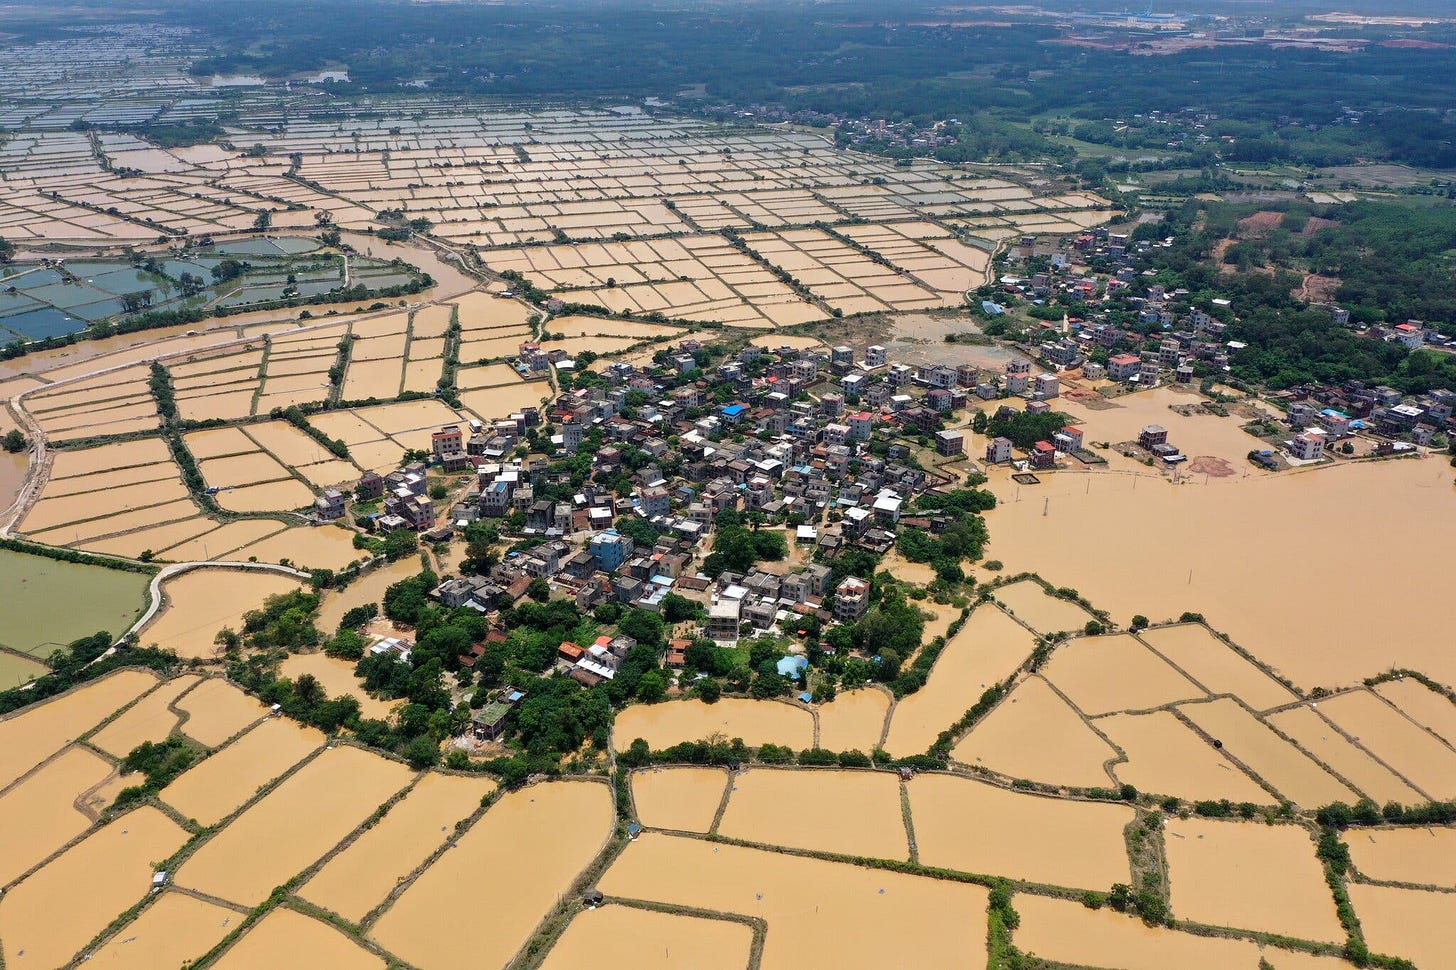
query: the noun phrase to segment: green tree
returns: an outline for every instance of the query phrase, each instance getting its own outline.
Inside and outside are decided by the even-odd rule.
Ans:
[[[24,451],[28,445],[28,441],[23,433],[16,429],[11,429],[0,441],[0,447],[7,453],[18,453]]]
[[[384,556],[391,562],[399,560],[418,551],[419,546],[418,537],[415,533],[405,529],[398,529],[388,534],[385,538],[383,546]]]
[[[651,671],[643,674],[639,679],[637,686],[637,698],[646,703],[655,703],[664,699],[666,695],[666,681],[662,674],[656,671]]]

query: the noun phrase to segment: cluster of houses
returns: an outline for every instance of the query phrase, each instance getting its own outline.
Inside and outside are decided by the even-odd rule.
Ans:
[[[1289,456],[1297,462],[1320,461],[1326,449],[1357,433],[1377,438],[1376,454],[1391,454],[1416,446],[1430,446],[1438,434],[1456,436],[1456,392],[1438,389],[1417,396],[1407,396],[1390,387],[1353,380],[1340,385],[1305,384],[1279,393],[1274,397],[1286,405],[1285,421],[1295,434],[1283,444]]]
[[[1227,325],[1215,315],[1229,311],[1229,300],[1213,300],[1212,312],[1186,306],[1190,291],[1146,283],[1146,257],[1154,248],[1171,246],[1172,240],[1131,240],[1129,236],[1101,227],[1081,234],[1052,249],[1031,236],[1024,237],[1009,251],[1012,259],[1046,258],[1048,268],[1026,276],[1004,275],[998,281],[1001,290],[1035,302],[1057,297],[1095,305],[1123,308],[1135,315],[1136,328],[1097,318],[1043,322],[1048,336],[1030,349],[1040,362],[1052,370],[1080,369],[1088,380],[1108,379],[1142,388],[1153,387],[1166,379],[1190,384],[1199,368],[1218,372],[1228,367],[1230,354],[1242,346],[1226,339]],[[1093,272],[1087,264],[1096,260],[1107,272]]]
[[[830,570],[807,554],[821,550],[829,557],[850,546],[888,552],[902,526],[938,531],[950,523],[946,517],[904,518],[901,510],[918,494],[952,481],[910,458],[917,444],[930,440],[938,453],[952,459],[965,453],[964,434],[942,427],[946,414],[978,397],[1020,392],[1042,407],[1059,392],[1054,374],[1035,380],[1024,362],[992,376],[972,367],[908,366],[891,361],[884,346],[812,352],[786,347],[771,352],[750,344],[726,359],[709,360],[696,341],[686,340],[654,367],[614,361],[598,380],[562,394],[545,409],[528,408],[489,425],[443,426],[431,436],[433,464],[474,472],[465,496],[437,517],[422,462],[382,476],[366,475],[354,489],[359,500],[383,500],[373,517],[376,528],[446,533],[476,521],[499,520],[503,533],[529,541],[486,574],[447,579],[433,593],[441,603],[488,612],[521,598],[533,580],[544,579],[584,610],[606,603],[657,610],[671,592],[701,603],[705,635],[730,644],[745,630],[783,629],[812,615],[821,623],[857,620],[868,607],[868,584],[851,577],[829,588]],[[756,570],[709,579],[697,571],[723,511],[747,514],[799,546],[805,564],[784,574]],[[549,424],[553,459],[576,455],[591,435],[590,474],[584,482],[544,457],[515,457],[528,429]],[[579,678],[610,678],[615,647],[599,644],[607,653],[585,646],[581,656],[562,656]],[[651,531],[615,528],[623,518],[651,523]],[[531,435],[534,447],[545,447],[545,429]]]

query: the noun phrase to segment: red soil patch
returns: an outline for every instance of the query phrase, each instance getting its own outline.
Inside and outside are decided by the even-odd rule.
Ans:
[[[1235,469],[1227,460],[1214,456],[1198,456],[1191,459],[1189,463],[1189,469],[1192,473],[1221,478],[1230,477],[1235,474]]]
[[[1302,234],[1307,236],[1312,235],[1321,230],[1335,227],[1339,225],[1338,221],[1319,217],[1310,217],[1301,231]]]
[[[1273,211],[1261,211],[1239,220],[1239,224],[1245,235],[1255,237],[1264,235],[1280,226],[1284,218],[1284,213]]]

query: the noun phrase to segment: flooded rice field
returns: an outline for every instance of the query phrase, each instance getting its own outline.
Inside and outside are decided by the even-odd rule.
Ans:
[[[75,807],[82,794],[100,785],[114,773],[113,765],[81,747],[69,747],[0,797],[0,885],[8,884],[88,829],[92,820]]]
[[[1076,638],[1055,649],[1043,675],[1080,710],[1090,716],[1126,711],[1148,710],[1178,701],[1206,696],[1203,691],[1130,634]],[[1119,672],[1115,678],[1106,676],[1111,669]]]
[[[986,689],[1010,676],[1030,655],[1036,644],[1032,635],[1004,613],[990,606],[978,607],[940,654],[925,686],[919,691],[900,700],[893,711],[885,747],[890,753],[901,756],[923,753],[934,743],[940,732],[950,727],[978,700]]]
[[[995,592],[995,598],[1015,617],[1035,630],[1044,634],[1061,631],[1080,631],[1092,616],[1074,603],[1054,597],[1046,593],[1037,582],[1025,580],[998,588]]]
[[[721,835],[750,842],[841,854],[907,860],[909,852],[902,810],[900,782],[894,773],[858,770],[783,770],[756,768],[733,776],[727,806],[717,831]],[[853,814],[843,814],[842,807],[854,805]],[[786,813],[783,807],[792,805],[794,810]]]
[[[88,963],[117,970],[156,970],[163,967],[184,966],[216,945],[243,920],[243,913],[175,891],[164,891],[132,922],[125,925],[105,944],[96,951]]]
[[[255,558],[259,561],[276,563],[286,559],[297,569],[325,568],[339,570],[362,555],[352,545],[353,534],[343,528],[330,525],[289,527],[231,553],[233,560]]]
[[[537,784],[505,795],[395,900],[369,932],[380,945],[424,970],[462,970],[506,964],[562,894],[604,845],[614,823],[609,786],[582,781]],[[472,902],[477,908],[479,934],[453,933],[458,917],[452,907],[463,885],[470,885]],[[487,871],[510,873],[530,870],[531,879],[479,878]]]
[[[620,967],[707,970],[741,970],[748,964],[753,932],[745,923],[650,911],[618,904],[579,913],[545,958],[542,970],[581,970],[588,967]]]
[[[404,767],[357,748],[344,746],[328,749],[291,775],[192,855],[178,872],[177,883],[244,906],[257,905],[275,887],[320,859],[379,806],[408,782],[409,774]],[[269,852],[259,854],[254,847],[267,843]]]
[[[168,857],[186,842],[188,834],[159,810],[144,805],[88,836],[0,897],[0,940],[4,941],[6,953],[24,961],[23,966],[50,969],[64,966],[120,912],[144,898],[150,889],[154,862]]]
[[[1363,580],[1362,597],[1346,597],[1306,618],[1288,609],[1288,556],[1251,554],[1247,536],[1258,536],[1262,550],[1300,549],[1301,577],[1310,592],[1340,584],[1340,562],[1348,548],[1378,548],[1393,561],[1423,562],[1432,551],[1456,545],[1456,517],[1450,514],[1449,472],[1434,462],[1401,460],[1288,474],[1169,485],[1166,481],[1119,474],[1059,473],[1015,499],[1016,485],[1004,479],[992,479],[1001,504],[987,516],[992,539],[986,555],[1004,560],[1007,570],[1034,569],[1080,589],[1094,604],[1123,619],[1140,612],[1159,622],[1193,610],[1303,689],[1347,685],[1395,666],[1417,669],[1447,684],[1456,681],[1456,659],[1440,647],[1449,635],[1432,611],[1410,610],[1388,618],[1364,605],[1392,597],[1437,601],[1443,595],[1434,570],[1417,570],[1408,583],[1386,573]],[[1199,551],[1196,565],[1172,568],[1167,560],[1119,539],[1132,508],[1142,529],[1181,536]],[[1421,528],[1392,531],[1379,516],[1351,515],[1350,511],[1396,505]],[[1309,534],[1304,522],[1341,520],[1342,529]],[[1077,522],[1079,542],[1065,542],[1067,523]],[[1389,646],[1371,652],[1372,642]]]
[[[975,873],[1003,875],[1034,882],[1078,888],[1099,888],[1129,880],[1131,871],[1122,829],[1136,817],[1131,807],[1114,803],[1069,801],[1008,790],[967,778],[941,774],[921,774],[906,785],[920,860],[925,864]],[[987,832],[997,832],[996,838],[985,838]]]
[[[1119,756],[1116,750],[1040,676],[1032,675],[1017,685],[1004,700],[985,717],[951,750],[954,761],[988,769],[1014,779],[1024,779],[1042,783],[1082,787],[1102,787],[1112,781],[1105,765]]]
[[[1366,880],[1400,883],[1456,889],[1456,829],[1448,827],[1414,827],[1406,828],[1349,830],[1344,836],[1356,869]]]
[[[215,635],[224,628],[242,630],[242,614],[260,607],[268,596],[286,592],[300,587],[298,580],[281,574],[260,570],[215,569],[192,569],[163,583],[163,592],[168,604],[137,636],[140,643],[172,650],[182,657],[212,658],[220,654],[221,649],[215,642]]]
[[[1456,796],[1456,751],[1370,691],[1356,690],[1319,701],[1319,711],[1345,734],[1375,755],[1419,789],[1435,799],[1449,799]]]
[[[337,929],[293,910],[280,907],[272,911],[250,929],[212,965],[223,970],[247,970],[288,965],[318,967],[327,967],[331,970],[386,970],[386,961],[356,943]]]
[[[245,728],[269,714],[268,710],[257,697],[250,696],[237,687],[220,678],[209,678],[175,702],[175,706],[187,716],[181,727],[182,732],[204,746],[215,748]]]
[[[1371,951],[1409,959],[1421,968],[1447,966],[1456,950],[1456,894],[1351,883],[1348,888],[1351,901],[1360,919],[1362,932]]]
[[[279,664],[278,675],[295,681],[302,675],[312,676],[322,687],[329,698],[344,696],[352,697],[359,702],[361,717],[368,719],[385,719],[401,703],[397,700],[386,701],[370,696],[354,673],[354,662],[337,659],[323,653],[291,654]]]
[[[1375,693],[1393,705],[1408,717],[1434,733],[1449,745],[1456,746],[1456,704],[1443,694],[1429,688],[1413,678],[1403,678],[1380,684],[1373,689]]]
[[[1220,640],[1201,624],[1183,624],[1146,630],[1138,635],[1159,654],[1212,694],[1231,694],[1256,711],[1263,711],[1295,702],[1298,698],[1294,693]]]
[[[684,766],[640,769],[633,772],[631,783],[632,797],[637,816],[644,826],[706,834],[710,830],[723,800],[730,775],[724,768]]]
[[[316,625],[321,630],[330,635],[336,632],[345,613],[352,608],[372,603],[380,603],[386,590],[390,585],[417,574],[419,570],[417,559],[407,558],[368,571],[341,590],[329,590],[324,593]]]
[[[134,700],[158,682],[151,673],[124,669],[82,687],[0,719],[0,787],[7,786],[90,729],[116,710]]]
[[[428,773],[379,821],[326,863],[300,890],[302,897],[356,924],[434,851],[455,834],[457,824],[479,809],[483,799],[495,789],[494,781]]]
[[[1280,934],[1314,941],[1337,942],[1345,939],[1319,860],[1315,857],[1313,836],[1301,826],[1234,822],[1192,818],[1168,820],[1164,828],[1173,916],[1204,924]]]
[[[760,918],[768,926],[761,965],[764,970],[787,970],[811,966],[831,966],[848,970],[875,970],[903,964],[906,939],[915,939],[916,964],[962,970],[986,966],[985,919],[988,892],[982,887],[757,850],[659,834],[644,834],[624,851],[598,883],[604,894]],[[893,927],[895,932],[865,932],[869,926]]]
[[[1258,945],[1246,940],[1214,938],[1145,925],[1141,920],[1107,909],[1091,910],[1077,901],[1018,894],[1012,902],[1022,920],[1012,938],[1022,952],[1056,963],[1118,970],[1260,970]],[[1274,967],[1283,970],[1282,951],[1266,953]]]
[[[1299,751],[1232,699],[1222,698],[1203,703],[1179,705],[1178,711],[1206,734],[1222,744],[1222,751],[1239,761],[1286,799],[1308,811],[1335,801],[1352,802],[1358,798],[1352,790],[1332,776],[1307,755]]]
[[[738,698],[725,698],[711,705],[698,700],[676,701],[651,705],[633,705],[618,714],[613,731],[615,748],[625,750],[635,738],[643,738],[652,750],[660,750],[684,741],[696,741],[720,735],[725,741],[740,737],[749,747],[770,743],[790,746],[796,750],[812,747],[813,733],[813,716],[803,708],[784,703],[767,703]]]
[[[1113,776],[1120,782],[1134,785],[1138,790],[1173,795],[1192,801],[1206,799],[1228,799],[1234,802],[1272,803],[1274,798],[1217,749],[1168,711],[1156,711],[1146,714],[1116,714],[1096,720],[1097,729],[1126,754],[1126,761],[1112,765]]]
[[[817,706],[818,746],[829,751],[839,752],[857,750],[867,754],[879,747],[892,699],[885,690],[871,687],[840,693],[831,701]]]
[[[1316,710],[1306,705],[1274,713],[1268,717],[1268,722],[1328,766],[1354,786],[1362,795],[1382,804],[1393,801],[1403,804],[1417,804],[1427,799],[1364,748],[1347,738]]]
[[[292,768],[322,745],[325,737],[317,731],[275,718],[260,723],[180,776],[162,792],[161,799],[185,817],[205,826],[215,825],[256,795],[259,790]]]
[[[181,723],[182,715],[171,708],[181,694],[198,684],[202,679],[194,675],[181,675],[160,685],[98,730],[88,739],[91,744],[118,759],[125,758],[128,753],[143,742],[161,742]]]

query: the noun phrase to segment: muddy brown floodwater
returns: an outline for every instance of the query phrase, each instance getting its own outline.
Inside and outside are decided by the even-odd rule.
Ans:
[[[1405,804],[1414,804],[1429,800],[1365,750],[1345,737],[1317,711],[1307,706],[1300,706],[1269,715],[1269,722],[1350,782],[1364,795],[1383,805],[1391,800]]]
[[[148,671],[124,670],[0,720],[0,787],[9,784],[122,706],[132,701],[158,682]]]
[[[1323,942],[1336,942],[1345,939],[1310,833],[1301,826],[1191,819],[1169,819],[1164,830],[1173,916],[1205,924],[1266,932]]]
[[[180,721],[180,716],[170,709],[170,705],[185,691],[197,684],[201,678],[194,675],[181,675],[161,685],[104,726],[89,739],[92,744],[116,758],[124,758],[137,746],[146,741],[159,742],[165,739]]]
[[[901,803],[899,778],[893,773],[861,770],[793,770],[755,768],[732,777],[732,792],[717,832],[725,836],[758,843],[842,854],[903,860],[910,857]],[[843,813],[842,807],[854,805],[853,813]]]
[[[1097,734],[1089,724],[1039,676],[1032,675],[1015,687],[952,751],[952,757],[961,763],[984,767],[1015,779],[1024,779],[1050,784],[1086,787],[1108,786],[1113,780],[1104,765],[1118,756],[1116,750]]]
[[[723,768],[686,766],[641,769],[632,773],[632,796],[637,815],[644,826],[701,833],[708,832],[722,803],[729,775]]]
[[[609,787],[579,780],[538,784],[507,794],[425,871],[382,915],[369,933],[381,946],[424,970],[466,970],[504,966],[571,883],[605,844],[614,821]],[[453,906],[466,885],[476,914],[474,934],[455,933],[459,915]],[[529,874],[529,878],[510,878],[510,873]]]
[[[1202,690],[1131,635],[1122,635],[1077,638],[1055,649],[1044,671],[1044,677],[1084,713],[1093,716],[1115,712],[1146,710],[1181,700],[1206,696]],[[1118,676],[1107,676],[1114,669]]]
[[[1456,545],[1456,494],[1444,461],[1400,460],[1218,482],[1177,485],[1120,474],[1057,473],[1015,498],[1017,486],[1006,479],[992,479],[1001,504],[987,516],[992,539],[986,555],[1003,560],[1008,570],[1032,569],[1078,589],[1096,605],[1124,621],[1138,612],[1158,621],[1192,610],[1303,688],[1347,685],[1397,665],[1420,670],[1446,683],[1456,682],[1456,653],[1446,650],[1450,628],[1440,610],[1383,610],[1372,605],[1390,602],[1441,602],[1448,595],[1439,556]],[[1320,611],[1290,610],[1290,600],[1310,601],[1346,585],[1348,549],[1379,549],[1385,561],[1425,565],[1407,570],[1375,570],[1361,577],[1359,595],[1327,598]],[[1142,534],[1175,536],[1194,558],[1175,561],[1125,537],[1133,522]],[[1408,528],[1390,529],[1389,518],[1372,510],[1399,508]],[[1310,528],[1313,522],[1337,522],[1338,528]]]
[[[302,897],[357,923],[421,862],[453,835],[455,825],[479,808],[483,798],[496,788],[492,780],[428,773],[380,821],[332,859],[301,889]]]
[[[184,816],[206,826],[216,824],[256,794],[261,787],[281,775],[323,744],[324,738],[320,732],[280,719],[269,719],[250,729],[236,740],[182,775],[162,791],[161,799]]]
[[[1013,615],[1034,629],[1044,634],[1061,631],[1080,631],[1092,616],[1079,606],[1071,602],[1048,595],[1040,585],[1029,579],[998,588],[994,595]]]
[[[959,632],[943,649],[922,689],[900,700],[892,713],[886,748],[892,755],[903,756],[925,753],[940,733],[956,722],[981,696],[988,687],[1005,679],[1030,655],[1035,646],[1035,639],[1028,631],[1000,610],[990,605],[983,605],[974,610]]]
[[[1209,735],[1223,744],[1223,750],[1241,762],[1288,800],[1308,810],[1337,801],[1349,803],[1356,800],[1355,793],[1230,698],[1220,698],[1208,702],[1179,705],[1178,710]]]
[[[818,746],[826,750],[837,752],[857,750],[867,754],[879,747],[892,697],[883,689],[868,687],[852,691],[839,693],[833,700],[820,706],[817,712],[819,728]]]
[[[907,965],[907,941],[914,941],[913,965],[948,970],[969,970],[986,966],[986,888],[939,880],[661,834],[648,833],[629,846],[598,883],[605,894],[762,918],[768,925],[761,970],[797,970],[808,967],[832,967],[841,970],[880,970]]]
[[[150,904],[136,920],[120,928],[105,945],[97,950],[88,965],[115,970],[155,970],[166,967],[182,966],[211,949],[242,921],[244,914],[179,892],[166,891]]]
[[[287,908],[277,908],[255,925],[213,965],[221,970],[256,970],[262,968],[290,966],[328,968],[332,970],[386,970],[385,960],[361,947],[335,928]]]
[[[1449,745],[1456,746],[1456,705],[1444,695],[1427,687],[1413,678],[1404,678],[1381,684],[1374,688],[1376,694],[1388,701],[1418,723],[1431,730]]]
[[[748,963],[753,934],[751,928],[743,923],[650,911],[618,905],[580,912],[544,960],[541,970],[572,970],[630,968],[637,970],[689,968],[693,970],[742,970]]]
[[[1440,739],[1406,717],[1398,710],[1368,690],[1357,690],[1319,701],[1321,713],[1356,741],[1434,799],[1449,799],[1456,795],[1456,753]]]
[[[1351,829],[1344,835],[1356,869],[1364,877],[1373,880],[1456,889],[1456,829],[1446,827],[1388,829]]]
[[[1075,901],[1018,894],[1012,902],[1022,921],[1012,937],[1020,951],[1062,964],[1129,970],[1258,970],[1259,950],[1254,943],[1244,940],[1213,938],[1148,926],[1143,921],[1106,909],[1092,910]],[[1272,965],[1283,970],[1283,964],[1275,961]],[[1271,962],[1281,958],[1271,953]]]
[[[1125,753],[1127,761],[1112,765],[1112,772],[1119,782],[1131,784],[1141,791],[1176,796],[1189,800],[1226,798],[1235,802],[1249,801],[1258,804],[1271,804],[1276,800],[1222,753],[1167,711],[1155,711],[1147,714],[1117,714],[1095,720],[1097,728]]]
[[[177,873],[176,883],[245,906],[257,905],[275,887],[318,860],[410,779],[406,767],[355,747],[338,746],[324,752],[282,782],[189,857]],[[268,852],[258,852],[257,847],[266,844]]]
[[[169,857],[187,841],[189,834],[156,808],[142,806],[92,833],[0,898],[0,938],[5,941],[6,954],[16,954],[6,962],[30,968],[57,968],[66,964],[77,951],[108,925],[117,914],[143,898],[150,889],[154,862]]]
[[[1181,624],[1173,626],[1147,630],[1140,634],[1141,639],[1159,654],[1213,694],[1231,693],[1258,712],[1294,702],[1298,699],[1294,693],[1220,640],[1201,624]]]
[[[1361,927],[1370,950],[1411,960],[1421,969],[1450,967],[1452,954],[1456,952],[1456,894],[1366,885],[1353,883],[1348,886],[1351,902],[1361,922]]]
[[[102,758],[83,748],[73,747],[64,751],[35,773],[0,797],[0,885],[7,884],[90,828],[91,820],[73,805],[82,793],[100,784],[113,774],[114,768]]]
[[[181,732],[206,746],[217,747],[243,729],[269,714],[269,709],[263,706],[261,701],[221,678],[209,678],[176,701],[174,705],[188,716],[181,726]]]
[[[218,655],[221,649],[213,640],[224,627],[239,631],[244,612],[260,608],[267,597],[299,588],[299,581],[288,576],[257,570],[213,569],[202,568],[189,571],[166,581],[162,588],[169,604],[138,635],[139,643],[176,651],[180,657],[212,658]]]
[[[636,737],[645,739],[652,750],[660,750],[684,741],[698,741],[719,734],[723,739],[742,738],[749,747],[773,743],[800,749],[811,747],[813,738],[813,718],[807,710],[784,703],[754,701],[740,698],[725,698],[711,705],[698,700],[676,701],[650,705],[632,705],[618,715],[614,728],[614,747],[624,751]]]
[[[921,774],[907,784],[912,820],[921,861],[929,865],[1076,888],[1099,888],[1128,880],[1131,871],[1122,830],[1136,815],[1130,806],[1100,802],[1071,801],[1011,791],[966,778],[943,774]]]

